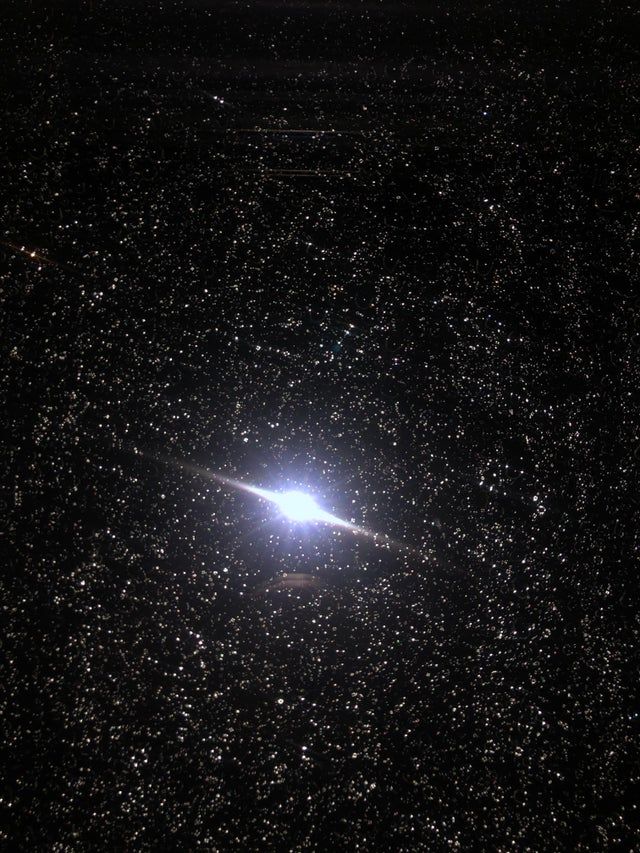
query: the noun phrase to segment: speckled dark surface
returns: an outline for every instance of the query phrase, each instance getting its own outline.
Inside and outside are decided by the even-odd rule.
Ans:
[[[0,221],[3,439],[2,638],[5,746],[2,834],[7,850],[167,850],[532,851],[637,849],[639,343],[636,12],[631,4],[264,2],[95,3],[3,4],[0,15],[3,102]],[[270,489],[301,488],[334,514],[408,545],[395,548],[329,525],[291,523],[263,501],[200,475],[191,465]]]

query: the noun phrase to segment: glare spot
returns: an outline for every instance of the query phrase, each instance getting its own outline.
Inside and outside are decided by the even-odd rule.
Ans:
[[[277,496],[277,503],[282,513],[292,520],[297,521],[307,521],[322,518],[323,512],[313,497],[298,490],[292,490]]]

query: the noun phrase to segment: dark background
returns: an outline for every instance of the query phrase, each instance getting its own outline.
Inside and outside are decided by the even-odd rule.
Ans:
[[[463,2],[94,2],[2,4],[1,317],[4,488],[1,507],[4,722],[3,844],[10,850],[637,850],[638,753],[638,348],[637,17],[634,4]],[[335,530],[290,525],[268,506],[170,462],[174,458],[275,490],[293,485],[316,493],[329,511],[409,544],[415,550],[389,549]],[[302,573],[299,587],[281,573]]]

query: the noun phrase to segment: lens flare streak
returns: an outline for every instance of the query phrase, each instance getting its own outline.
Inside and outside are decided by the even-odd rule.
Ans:
[[[215,481],[226,488],[251,494],[270,504],[275,505],[286,518],[295,523],[320,523],[346,530],[354,535],[369,538],[382,547],[397,549],[417,553],[414,548],[387,535],[376,532],[341,518],[325,510],[318,504],[313,496],[298,490],[276,491],[266,489],[247,483],[190,463],[164,457],[164,462],[198,476]]]

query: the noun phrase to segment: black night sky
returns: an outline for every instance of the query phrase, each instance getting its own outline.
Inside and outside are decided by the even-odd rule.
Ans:
[[[638,658],[640,344],[637,13],[633,4],[473,0],[232,0],[10,2],[1,7],[0,316],[2,435],[2,776],[0,840],[9,851],[594,851],[639,849]],[[291,519],[277,505],[226,483],[219,475],[277,493],[292,489],[314,496],[322,510],[357,527]]]

